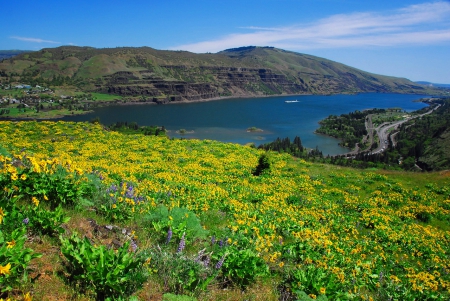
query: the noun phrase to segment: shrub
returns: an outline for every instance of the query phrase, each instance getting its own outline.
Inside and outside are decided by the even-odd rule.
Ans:
[[[144,260],[142,256],[129,252],[129,241],[117,250],[107,249],[104,245],[98,246],[93,246],[87,238],[81,239],[75,234],[68,238],[60,237],[61,243],[61,252],[67,260],[67,269],[71,276],[71,280],[81,285],[82,288],[95,290],[96,296],[96,300],[105,300],[106,298],[123,296],[131,294],[136,290],[141,287],[147,278],[143,268]]]
[[[201,238],[205,238],[208,232],[204,230],[198,217],[191,211],[185,208],[175,207],[170,211],[165,205],[159,205],[156,209],[146,215],[143,219],[146,223],[151,223],[153,227],[157,232],[159,237],[160,242],[166,241],[169,229],[171,230],[174,236],[180,238],[185,233],[186,238],[192,240]]]
[[[8,231],[8,229],[4,229],[4,223],[8,223],[8,218],[15,215],[14,212],[8,211],[2,205],[3,202],[0,202],[0,288],[1,292],[7,292],[17,288],[21,284],[28,280],[28,264],[32,259],[41,257],[42,255],[34,252],[31,248],[25,248],[24,246],[26,239],[26,230],[24,226],[20,226],[12,231]],[[14,210],[14,208],[9,207],[10,210]]]
[[[229,247],[227,251],[228,253],[227,257],[223,264],[223,276],[226,281],[236,284],[242,288],[244,288],[255,281],[256,278],[265,276],[269,274],[269,269],[263,259],[257,256],[258,255],[249,249],[238,250],[234,247]]]
[[[259,157],[258,164],[255,169],[252,173],[254,176],[258,176],[262,174],[264,172],[268,172],[270,169],[270,160],[268,154],[264,153]]]

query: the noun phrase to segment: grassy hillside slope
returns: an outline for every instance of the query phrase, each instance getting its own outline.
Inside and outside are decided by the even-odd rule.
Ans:
[[[412,82],[406,79],[372,74],[326,59],[270,47],[244,47],[226,50],[215,54],[196,54],[184,51],[174,51],[158,50],[147,47],[135,48],[130,47],[101,49],[86,47],[63,46],[56,48],[50,48],[20,55],[0,63],[0,71],[9,76],[13,75],[15,80],[28,81],[43,79],[49,82],[59,77],[67,77],[67,81],[85,91],[99,91],[115,94],[134,96],[142,96],[172,100],[195,100],[222,96],[296,94],[313,93],[318,94],[375,92],[420,93],[442,93],[440,90]]]
[[[125,135],[105,130],[99,124],[51,122],[0,122],[0,142],[2,156],[0,162],[1,206],[0,272],[0,282],[12,286],[2,297],[10,296],[22,300],[28,292],[37,300],[47,299],[100,300],[109,297],[124,300],[170,300],[169,293],[189,295],[199,300],[389,300],[447,300],[450,296],[450,231],[450,179],[448,173],[418,174],[349,169],[321,164],[313,164],[284,155],[264,152],[248,147],[205,140],[177,140],[139,135]],[[23,271],[14,267],[17,261],[30,270],[32,280],[22,280]],[[24,243],[31,255],[26,258],[14,247]],[[259,176],[253,175],[258,164],[263,170]]]

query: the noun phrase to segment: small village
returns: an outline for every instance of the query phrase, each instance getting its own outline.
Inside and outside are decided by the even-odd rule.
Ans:
[[[88,111],[93,106],[91,102],[96,99],[91,94],[79,93],[74,96],[67,96],[56,92],[51,88],[38,85],[32,86],[28,84],[0,84],[0,118],[17,118],[46,119],[57,118],[66,115],[82,114]]]

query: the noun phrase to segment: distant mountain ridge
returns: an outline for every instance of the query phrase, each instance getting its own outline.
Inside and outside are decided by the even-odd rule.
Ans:
[[[416,81],[415,83],[422,85],[435,87],[446,88],[450,88],[450,84],[445,84],[433,83],[425,81]]]
[[[326,59],[270,47],[261,47],[251,46],[229,49],[216,53],[197,54],[185,51],[158,50],[148,47],[128,47],[99,49],[90,47],[63,46],[56,48],[49,48],[34,52],[19,54],[0,63],[0,74],[15,74],[23,81],[39,78],[50,81],[60,78],[63,83],[74,85],[84,91],[94,91],[132,97],[141,97],[160,103],[208,99],[224,96],[249,96],[295,94],[324,94],[378,92],[383,93],[405,93],[428,94],[437,92],[434,88],[415,83],[406,79],[373,74]]]
[[[19,54],[31,52],[32,51],[26,50],[0,50],[0,61],[4,59],[6,59],[19,55]]]

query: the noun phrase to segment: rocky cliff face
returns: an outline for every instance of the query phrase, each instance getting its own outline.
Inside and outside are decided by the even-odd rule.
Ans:
[[[307,85],[300,81],[294,82],[282,74],[277,74],[268,69],[260,69],[225,67],[216,67],[202,66],[193,68],[186,66],[160,66],[179,80],[168,80],[158,76],[154,70],[149,69],[136,72],[128,72],[122,71],[103,77],[103,84],[97,86],[98,91],[125,96],[141,96],[154,98],[155,102],[166,103],[172,101],[184,101],[208,99],[221,96],[293,94],[308,93]]]

